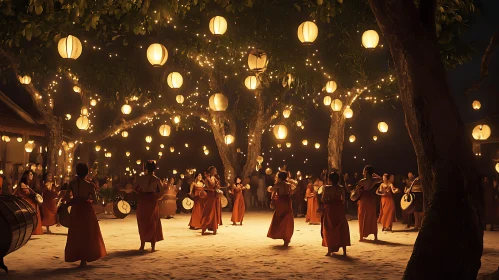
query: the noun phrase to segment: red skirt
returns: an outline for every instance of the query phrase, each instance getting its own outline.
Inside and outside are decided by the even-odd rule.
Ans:
[[[322,246],[330,248],[334,252],[336,252],[342,247],[351,245],[350,240],[349,226],[345,214],[345,210],[343,202],[341,200],[337,201],[334,201],[330,204],[325,204],[324,209],[321,226],[322,240]]]
[[[395,210],[395,204],[392,196],[390,195],[383,195],[385,196],[381,196],[381,201],[380,214],[378,218],[378,222],[382,224],[383,229],[390,228],[392,228],[393,222],[396,221]]]
[[[359,228],[360,238],[364,238],[369,236],[371,234],[377,235],[378,230],[377,226],[376,207],[376,202],[375,195],[370,191],[364,191],[358,203],[358,214]]]
[[[141,242],[157,242],[163,240],[163,235],[159,208],[157,198],[154,193],[140,193],[136,213],[137,220],[139,233]]]
[[[291,200],[289,196],[279,196],[275,202],[275,209],[271,224],[268,232],[267,237],[274,239],[282,239],[286,242],[290,242],[294,231],[294,217],[292,207]]]
[[[201,222],[202,217],[205,203],[205,199],[198,196],[197,195],[194,199],[194,205],[192,211],[191,218],[189,224],[190,227],[197,228],[201,228],[202,225]]]
[[[318,199],[315,195],[314,197],[309,197],[307,200],[307,207],[306,222],[308,222],[312,224],[320,224],[321,220],[321,216],[317,213],[317,209],[319,208]]]
[[[221,225],[221,205],[220,200],[216,193],[208,190],[206,198],[205,206],[203,210],[201,221],[201,228],[204,230],[216,231],[218,229],[218,225]]]
[[[85,261],[90,262],[100,259],[107,254],[96,215],[94,211],[91,203],[81,199],[73,199],[71,205],[70,220],[65,251],[65,262]]]
[[[243,220],[245,212],[245,204],[243,195],[242,191],[237,193],[234,202],[233,208],[231,221],[234,223],[241,223]]]
[[[51,226],[56,224],[57,222],[57,193],[52,191],[45,191],[43,194],[43,202],[40,208],[41,212],[42,226]]]
[[[37,213],[37,218],[38,222],[37,223],[37,227],[33,230],[32,235],[43,235],[42,221],[41,217],[41,213],[39,205],[34,201],[30,198],[21,190],[21,193],[17,195],[29,203]]]

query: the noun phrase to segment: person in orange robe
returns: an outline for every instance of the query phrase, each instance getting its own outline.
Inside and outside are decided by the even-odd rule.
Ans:
[[[307,207],[306,222],[307,222],[311,225],[320,225],[321,223],[321,219],[320,214],[317,213],[317,209],[319,208],[319,200],[317,196],[317,189],[321,187],[324,183],[318,179],[317,179],[315,183],[313,184],[311,180],[307,185],[305,197],[307,201]]]
[[[155,252],[155,244],[163,239],[162,225],[160,218],[160,212],[158,204],[158,198],[161,199],[163,190],[161,180],[153,174],[156,169],[156,163],[153,161],[148,161],[145,166],[146,171],[144,176],[138,176],[135,186],[135,191],[139,193],[138,203],[136,213],[138,227],[141,243],[139,250],[143,251],[146,242],[151,242],[151,252]]]
[[[70,219],[65,250],[65,262],[71,262],[80,261],[80,267],[86,266],[88,262],[95,261],[107,255],[96,214],[92,206],[93,200],[96,199],[95,185],[85,179],[88,173],[88,166],[84,163],[78,163],[76,167],[77,178],[69,184],[68,189],[63,199],[66,202],[71,206]],[[72,194],[73,198],[68,202]]]
[[[272,186],[268,188],[268,191],[273,193],[272,197],[275,209],[271,224],[268,232],[267,237],[274,239],[283,239],[285,248],[289,245],[294,231],[294,218],[290,195],[295,188],[295,187],[286,181],[288,174],[285,172],[279,172],[277,178],[276,183]]]
[[[346,217],[344,202],[344,188],[338,184],[340,179],[339,173],[334,172],[329,174],[329,184],[322,187],[322,192],[320,212],[322,213],[321,226],[322,246],[329,248],[326,256],[332,256],[333,252],[338,252],[340,247],[343,249],[343,255],[346,256],[347,252],[346,247],[351,245],[349,227]]]
[[[53,175],[50,171],[44,175],[43,182],[42,190],[43,202],[40,207],[41,211],[42,225],[46,227],[46,232],[51,234],[50,226],[57,224],[57,217],[58,189],[54,181]]]
[[[192,209],[191,218],[189,224],[190,229],[200,229],[202,225],[201,222],[203,212],[206,200],[206,196],[207,194],[204,190],[204,183],[202,174],[198,173],[195,178],[195,181],[191,184],[190,197],[194,200],[194,205]]]
[[[378,240],[377,236],[378,230],[377,226],[376,203],[375,195],[373,189],[376,184],[380,183],[382,179],[377,175],[373,173],[374,170],[372,166],[368,165],[363,170],[364,179],[363,179],[357,183],[356,189],[362,193],[360,198],[357,203],[358,203],[358,214],[359,228],[360,238],[359,242],[365,241],[363,240],[371,234],[375,235],[374,236],[375,240]]]
[[[234,196],[234,201],[231,222],[232,220],[234,226],[238,223],[242,224],[245,212],[245,205],[243,193],[243,190],[248,189],[251,187],[247,184],[246,186],[242,184],[242,181],[240,177],[238,177],[240,176],[236,177],[236,182],[232,187],[232,192]]]
[[[215,236],[217,232],[218,226],[222,224],[221,219],[221,204],[220,199],[218,195],[218,191],[220,187],[220,182],[217,176],[217,170],[213,165],[207,169],[207,174],[205,174],[205,182],[206,186],[205,190],[207,194],[202,216],[201,223],[202,234],[206,234],[206,230],[212,231]]]
[[[392,226],[394,221],[396,221],[395,210],[395,204],[393,198],[393,193],[397,193],[398,190],[395,188],[391,180],[395,178],[392,174],[389,178],[386,172],[383,176],[383,182],[376,191],[376,195],[377,194],[381,196],[381,200],[380,213],[378,219],[378,223],[382,223],[382,231],[392,231]]]
[[[28,202],[33,208],[37,213],[37,220],[38,220],[36,228],[33,230],[32,235],[42,235],[43,233],[42,222],[40,208],[36,201],[35,202],[34,195],[37,193],[29,187],[31,181],[33,180],[34,174],[32,170],[28,170],[23,173],[18,186],[15,190],[13,194],[22,198]]]

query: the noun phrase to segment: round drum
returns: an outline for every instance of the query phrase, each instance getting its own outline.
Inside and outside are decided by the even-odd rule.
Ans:
[[[228,203],[228,199],[223,195],[221,195],[220,198],[222,208],[223,208],[227,207]]]
[[[113,210],[114,216],[119,219],[123,219],[130,213],[131,209],[130,204],[127,202],[123,200],[121,200],[114,203]]]
[[[33,231],[37,226],[38,221],[36,212],[30,204],[22,199],[12,195],[0,195],[0,268],[4,269],[7,273],[8,270],[3,261],[3,257],[12,252],[20,248],[27,243],[30,238]]]
[[[68,228],[70,223],[70,218],[71,206],[67,204],[61,204],[59,208],[58,209],[58,215],[59,219],[58,219],[60,224],[65,227]]]
[[[416,204],[414,202],[415,198],[414,194],[410,193],[406,194],[405,193],[401,199],[401,210],[408,214],[412,214],[414,212]]]
[[[187,210],[191,210],[192,209],[194,205],[194,201],[188,197],[187,197],[183,199],[182,204],[183,208]]]

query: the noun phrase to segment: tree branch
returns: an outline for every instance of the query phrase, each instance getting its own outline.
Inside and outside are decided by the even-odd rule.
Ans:
[[[499,44],[499,30],[497,30],[492,36],[488,45],[482,57],[480,72],[480,77],[478,81],[474,83],[472,87],[467,90],[465,94],[467,95],[472,92],[475,91],[479,90],[482,84],[488,76],[488,71],[490,59],[492,54],[495,49]]]

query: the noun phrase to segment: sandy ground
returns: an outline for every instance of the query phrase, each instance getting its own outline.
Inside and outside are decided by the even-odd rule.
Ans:
[[[187,226],[190,216],[185,214],[176,215],[174,219],[162,220],[165,240],[157,244],[157,253],[142,253],[138,251],[139,239],[135,216],[133,214],[122,220],[101,218],[100,223],[101,229],[108,253],[105,258],[89,264],[86,270],[76,269],[77,263],[64,263],[64,256],[67,228],[53,228],[53,234],[34,237],[27,245],[6,257],[5,261],[11,270],[7,276],[0,271],[0,279],[199,279],[401,279],[406,264],[410,255],[417,233],[403,231],[404,226],[399,223],[394,224],[395,233],[379,233],[380,243],[358,243],[358,221],[349,221],[352,245],[348,250],[349,257],[345,259],[341,257],[325,257],[326,248],[321,247],[320,226],[307,225],[302,217],[295,219],[295,232],[289,248],[285,249],[281,247],[282,241],[266,238],[271,216],[271,212],[247,213],[243,226],[230,226],[230,213],[223,212],[223,225],[219,230],[217,235],[201,236],[200,231],[189,230]],[[485,250],[482,259],[481,273],[489,273],[497,269],[499,262],[499,232],[486,231],[485,236]]]

